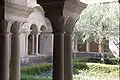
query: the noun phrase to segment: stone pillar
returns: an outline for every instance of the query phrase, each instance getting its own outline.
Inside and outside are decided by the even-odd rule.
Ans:
[[[75,24],[75,20],[73,18],[69,17],[66,22],[65,28],[65,32],[66,32],[64,36],[64,80],[72,80],[72,74],[73,76],[72,71],[72,34]]]
[[[7,26],[4,21],[0,21],[0,62],[1,66],[0,71],[0,79],[3,80],[9,80],[9,62],[10,48],[9,50],[10,46],[9,48],[9,42],[10,38],[9,37],[9,33],[5,31],[4,33],[4,28]]]
[[[36,34],[36,55],[40,54],[38,52],[38,38],[39,34]]]
[[[25,56],[28,56],[28,38],[29,34],[26,34],[25,39]]]
[[[35,52],[35,37],[36,36],[32,35],[32,54],[36,53]]]
[[[64,80],[72,80],[72,40],[71,33],[65,33],[64,40],[64,48],[65,46],[64,50],[65,48],[64,53]]]
[[[18,33],[13,33],[12,35],[12,39],[11,52],[11,58],[10,71],[10,80],[20,80],[20,34]]]
[[[64,33],[54,33],[54,44],[53,57],[53,80],[64,80]]]
[[[53,80],[64,80],[64,17],[59,16],[55,17],[56,16],[50,18],[50,20],[53,28],[54,40],[53,56]]]

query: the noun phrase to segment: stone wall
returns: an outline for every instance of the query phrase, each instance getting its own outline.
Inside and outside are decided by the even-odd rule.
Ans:
[[[81,58],[94,57],[102,57],[101,53],[97,52],[75,52],[77,53],[73,53],[73,58]],[[106,53],[102,53],[104,54],[104,58],[113,58],[114,56],[110,53],[112,52],[108,52]]]
[[[24,57],[21,58],[21,66],[28,65],[36,64],[43,63],[52,63],[53,59],[52,60],[52,55],[48,54],[41,54],[39,55],[31,55]]]

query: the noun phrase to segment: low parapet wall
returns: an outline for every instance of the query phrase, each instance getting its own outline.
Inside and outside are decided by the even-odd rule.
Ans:
[[[102,57],[102,54],[98,52],[77,52],[73,53],[73,58],[80,58],[93,57]],[[109,52],[107,53],[103,53],[105,59],[106,58],[113,58],[114,56]]]
[[[43,63],[52,63],[53,59],[52,58],[53,55],[49,54],[41,54],[37,55],[29,55],[25,57],[22,57],[21,60],[21,66],[28,65],[36,64]]]

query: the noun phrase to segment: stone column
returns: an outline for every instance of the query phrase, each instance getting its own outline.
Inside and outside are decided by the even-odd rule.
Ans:
[[[71,33],[65,33],[64,40],[64,48],[65,46],[64,51],[64,80],[72,80],[72,40]]]
[[[62,33],[54,33],[54,43],[53,56],[53,80],[64,80],[64,33],[60,32]]]
[[[53,57],[53,80],[64,80],[64,28],[63,30],[64,26],[64,17],[59,16],[57,17],[51,17],[51,19],[50,20],[53,28],[54,40]]]
[[[64,80],[72,80],[72,74],[73,76],[72,71],[72,34],[75,24],[75,20],[74,19],[70,17],[70,18],[67,19],[65,27],[65,32],[66,32],[64,36]]]
[[[12,39],[11,52],[11,58],[10,71],[10,80],[20,80],[20,34],[18,33],[13,33],[12,35]]]
[[[40,54],[38,52],[38,38],[39,34],[36,34],[36,55]]]
[[[36,36],[32,35],[32,54],[35,54],[35,37]]]
[[[25,39],[25,56],[28,56],[28,38],[29,34],[26,34]]]
[[[4,33],[4,29],[7,25],[6,26],[5,21],[0,21],[0,65],[1,63],[0,67],[1,65],[0,72],[0,80],[9,80],[9,60],[10,50],[9,52],[10,48],[9,50],[10,46],[9,48],[9,42],[10,38],[9,37],[9,33],[5,31]]]

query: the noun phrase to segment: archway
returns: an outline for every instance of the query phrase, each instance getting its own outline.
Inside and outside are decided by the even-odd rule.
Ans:
[[[31,32],[28,37],[28,55],[32,55],[36,53],[36,46],[37,46],[39,45],[35,42],[37,42],[36,39],[37,41],[36,36],[38,33],[37,26],[34,24],[32,24],[30,28]]]
[[[45,43],[47,38],[46,34],[46,30],[47,31],[45,26],[43,24],[40,29],[41,32],[38,38],[38,45],[39,43],[38,48],[38,52],[41,54],[43,54],[44,46]]]

